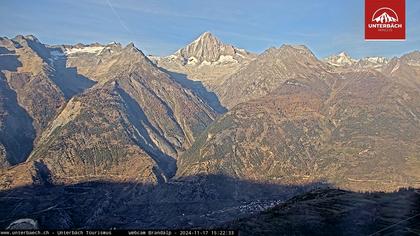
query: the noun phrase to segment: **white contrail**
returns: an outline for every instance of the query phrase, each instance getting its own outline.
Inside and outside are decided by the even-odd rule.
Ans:
[[[107,2],[109,6],[113,12],[114,14],[117,18],[121,26],[129,33],[131,33],[131,32],[127,26],[125,24],[120,16],[114,8],[110,1],[111,0],[107,0]]]

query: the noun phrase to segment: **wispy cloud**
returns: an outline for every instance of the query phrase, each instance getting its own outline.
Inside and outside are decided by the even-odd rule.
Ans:
[[[108,5],[111,9],[114,15],[115,15],[119,22],[122,27],[129,33],[131,33],[131,32],[120,16],[111,3],[110,0],[107,0],[107,3]]]
[[[164,17],[179,18],[199,20],[206,21],[229,22],[242,22],[237,16],[238,12],[232,12],[232,10],[218,9],[211,8],[211,9],[203,7],[204,8],[195,8],[193,12],[186,9],[181,10],[176,8],[170,7],[165,7],[164,8],[165,4],[155,5],[149,1],[118,1],[111,5],[108,0],[107,0],[107,4],[112,8],[115,13],[117,8],[124,11],[133,11],[137,13],[141,13]],[[94,3],[101,5],[104,2],[99,1]],[[197,4],[193,4],[191,8],[197,7]]]

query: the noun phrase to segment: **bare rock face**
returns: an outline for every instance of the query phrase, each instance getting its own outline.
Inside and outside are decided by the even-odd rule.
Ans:
[[[244,50],[222,42],[212,34],[210,32],[206,32],[185,47],[178,50],[172,55],[165,57],[152,57],[152,60],[170,69],[185,67],[190,68],[213,65],[214,66],[232,64],[240,64],[253,59],[255,55]]]

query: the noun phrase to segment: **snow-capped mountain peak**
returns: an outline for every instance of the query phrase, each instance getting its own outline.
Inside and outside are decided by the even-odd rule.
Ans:
[[[330,64],[336,66],[348,66],[353,65],[358,62],[358,60],[351,58],[346,52],[342,52],[337,55],[333,55],[324,59],[324,61],[325,61]]]
[[[222,42],[210,32],[205,32],[196,39],[185,47],[178,50],[172,55],[167,58],[169,58],[182,60],[185,65],[192,65],[192,66],[205,64],[204,65],[216,63],[235,63],[251,56],[251,54],[243,49],[240,49],[228,44],[225,44]]]

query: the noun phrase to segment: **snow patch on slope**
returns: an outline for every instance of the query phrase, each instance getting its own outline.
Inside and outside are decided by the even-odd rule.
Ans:
[[[90,46],[88,47],[76,48],[72,48],[66,49],[65,53],[68,55],[72,54],[81,53],[91,53],[96,54],[102,51],[105,48],[102,46]]]
[[[187,63],[189,65],[196,65],[198,63],[198,59],[193,56],[194,57],[189,57]]]

